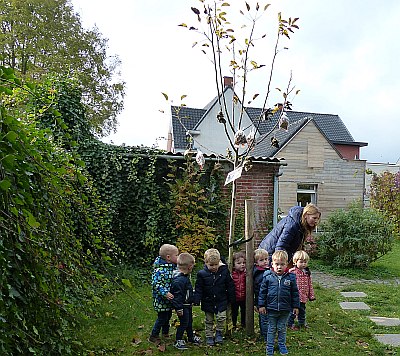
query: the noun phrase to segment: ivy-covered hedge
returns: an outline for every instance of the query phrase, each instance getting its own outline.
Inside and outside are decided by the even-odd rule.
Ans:
[[[80,152],[102,198],[110,206],[112,232],[118,244],[126,255],[128,263],[135,265],[141,264],[148,265],[158,253],[159,246],[164,243],[178,243],[181,249],[199,255],[210,245],[222,247],[226,224],[226,211],[221,190],[222,173],[210,163],[205,170],[201,170],[191,162],[167,157],[163,151],[140,146],[116,146],[96,141],[89,141],[80,146]]]

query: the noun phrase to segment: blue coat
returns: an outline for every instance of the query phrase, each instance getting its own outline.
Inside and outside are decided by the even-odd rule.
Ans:
[[[290,209],[287,216],[283,218],[261,242],[258,248],[262,248],[268,251],[271,261],[273,253],[277,250],[284,250],[288,253],[289,261],[291,261],[294,253],[298,250],[302,243],[304,238],[304,231],[301,222],[301,218],[304,207],[296,206]]]
[[[170,291],[174,296],[173,301],[172,299],[172,304],[175,310],[182,310],[184,306],[190,306],[193,302],[193,288],[189,276],[179,271],[175,271],[173,277]]]
[[[291,311],[295,308],[299,308],[300,304],[299,294],[296,282],[296,276],[291,273],[284,273],[280,280],[275,272],[269,270],[264,273],[262,282],[259,293],[258,306],[261,307],[266,307],[267,310],[282,311]]]
[[[227,310],[227,305],[235,301],[235,286],[229,270],[226,265],[221,265],[215,273],[210,272],[206,266],[197,273],[197,278],[195,286],[195,295],[194,293],[195,304],[199,304],[201,301],[201,310],[205,312],[216,313],[214,314]]]
[[[172,309],[172,302],[166,298],[166,294],[170,291],[171,284],[174,270],[176,269],[176,265],[172,263],[169,263],[159,256],[154,262],[154,267],[152,275],[152,287],[153,307],[157,312],[168,311]]]
[[[265,271],[269,270],[269,268],[265,269],[260,269],[255,266],[253,268],[253,275],[254,295],[254,302],[255,306],[258,306],[258,302],[259,292]]]

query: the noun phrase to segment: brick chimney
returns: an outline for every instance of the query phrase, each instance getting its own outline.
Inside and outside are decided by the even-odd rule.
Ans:
[[[223,78],[224,80],[224,88],[227,87],[233,87],[233,77],[224,76]]]

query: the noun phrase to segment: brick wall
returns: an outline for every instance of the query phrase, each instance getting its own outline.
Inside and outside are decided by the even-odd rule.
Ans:
[[[243,171],[242,175],[236,182],[237,186],[236,205],[236,211],[240,210],[244,212],[244,203],[245,199],[251,199],[254,201],[255,215],[255,227],[254,231],[256,240],[255,247],[257,247],[259,242],[271,228],[273,219],[273,200],[274,186],[273,188],[274,175],[278,170],[280,166],[267,162],[265,163],[253,163],[253,167],[247,172]],[[229,185],[224,187],[224,191],[228,199],[230,198],[232,182]],[[229,233],[229,220],[227,223],[227,237]]]

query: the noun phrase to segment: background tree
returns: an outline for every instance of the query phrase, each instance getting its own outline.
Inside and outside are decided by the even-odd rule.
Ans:
[[[117,122],[117,114],[122,110],[125,84],[119,77],[118,68],[120,62],[117,56],[111,57],[107,55],[107,39],[103,38],[97,28],[86,30],[82,28],[79,15],[74,13],[70,0],[12,0],[0,0],[0,64],[14,69],[19,77],[37,79],[50,72],[54,72],[69,77],[75,77],[79,80],[83,94],[86,114],[91,126],[92,131],[99,136],[103,136],[115,130]]]
[[[377,209],[386,215],[395,224],[397,236],[400,236],[400,171],[395,174],[387,171],[379,175],[373,174],[370,187],[371,189],[370,198],[371,206]]]
[[[297,22],[298,18],[290,18],[286,20],[278,13],[277,30],[272,38],[265,34],[256,32],[256,24],[271,5],[261,5],[257,2],[252,5],[245,1],[238,13],[239,21],[232,12],[231,4],[226,1],[209,1],[199,0],[201,4],[199,8],[191,7],[197,21],[193,26],[183,23],[179,25],[201,35],[201,40],[194,43],[192,47],[199,47],[211,62],[214,68],[217,96],[220,107],[216,120],[223,125],[228,143],[227,152],[227,158],[231,160],[234,169],[241,167],[247,170],[251,168],[250,154],[257,143],[256,134],[258,127],[263,120],[270,120],[275,113],[279,113],[279,117],[271,131],[288,126],[288,121],[284,111],[291,109],[290,95],[296,95],[298,91],[294,92],[294,87],[291,83],[291,75],[286,90],[277,89],[282,97],[281,104],[268,106],[268,101],[270,94],[275,62],[278,54],[282,48],[280,44],[283,38],[290,39],[290,33],[298,29]],[[260,116],[254,124],[255,129],[245,135],[246,128],[243,122],[244,109],[239,112],[239,118],[235,120],[235,105],[240,102],[243,106],[248,105],[260,95],[259,93],[248,93],[248,85],[250,72],[267,67],[253,57],[253,51],[256,46],[260,47],[265,46],[264,40],[272,40],[274,44],[270,66],[266,76],[264,101]],[[237,96],[233,98],[232,107],[228,107],[228,103],[225,97],[223,73],[228,71],[233,75],[233,86]],[[233,181],[232,186],[229,237],[229,245],[233,243],[236,207],[236,181]],[[232,264],[233,247],[229,247],[229,263]],[[271,144],[278,146],[279,142],[275,139]],[[196,137],[191,137],[192,141],[196,141]]]

